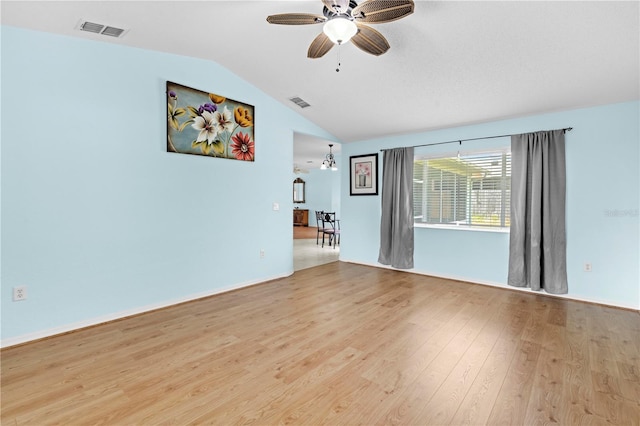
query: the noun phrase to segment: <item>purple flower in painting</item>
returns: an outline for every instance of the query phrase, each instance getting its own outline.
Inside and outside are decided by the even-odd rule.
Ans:
[[[198,113],[201,115],[206,111],[210,113],[217,111],[217,106],[211,103],[205,103],[198,108]]]
[[[174,92],[176,91],[170,90],[168,94],[171,99],[176,100],[177,100],[177,94]]]

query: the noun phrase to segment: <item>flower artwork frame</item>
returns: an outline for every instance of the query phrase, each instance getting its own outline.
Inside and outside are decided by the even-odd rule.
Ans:
[[[172,82],[166,81],[167,114],[167,152],[207,156],[245,161],[255,162],[254,111],[253,106],[209,92],[202,91]]]
[[[378,153],[370,154],[354,156],[350,156],[350,195],[378,195]]]

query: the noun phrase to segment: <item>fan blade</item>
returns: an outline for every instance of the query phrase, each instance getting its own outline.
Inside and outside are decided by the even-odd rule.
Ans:
[[[272,24],[291,25],[301,25],[316,24],[325,22],[327,19],[326,17],[319,15],[303,13],[285,13],[283,14],[271,15],[267,17],[267,22]]]
[[[389,43],[383,35],[376,30],[366,25],[356,23],[359,31],[353,36],[351,40],[355,46],[368,53],[378,56],[384,54],[390,47]]]
[[[357,21],[365,23],[382,23],[397,20],[409,15],[414,12],[414,2],[411,0],[367,0],[352,10],[352,15]]]
[[[333,47],[334,43],[322,32],[314,39],[310,46],[308,50],[308,57],[313,59],[322,57]]]
[[[347,12],[349,4],[349,0],[322,0],[323,3],[329,10],[339,14],[343,14]]]

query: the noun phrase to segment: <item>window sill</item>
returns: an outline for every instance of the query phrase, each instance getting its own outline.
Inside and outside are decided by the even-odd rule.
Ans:
[[[489,227],[476,226],[456,225],[448,225],[426,224],[420,224],[414,223],[414,228],[421,228],[438,229],[460,231],[486,232],[500,233],[504,233],[508,234],[510,232],[509,228]]]

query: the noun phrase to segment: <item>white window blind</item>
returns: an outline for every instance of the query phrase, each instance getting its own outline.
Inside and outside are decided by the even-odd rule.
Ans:
[[[511,156],[509,151],[494,151],[435,158],[416,157],[414,163],[413,193],[414,199],[414,223],[431,224],[459,226],[509,227],[509,220],[511,164]]]

